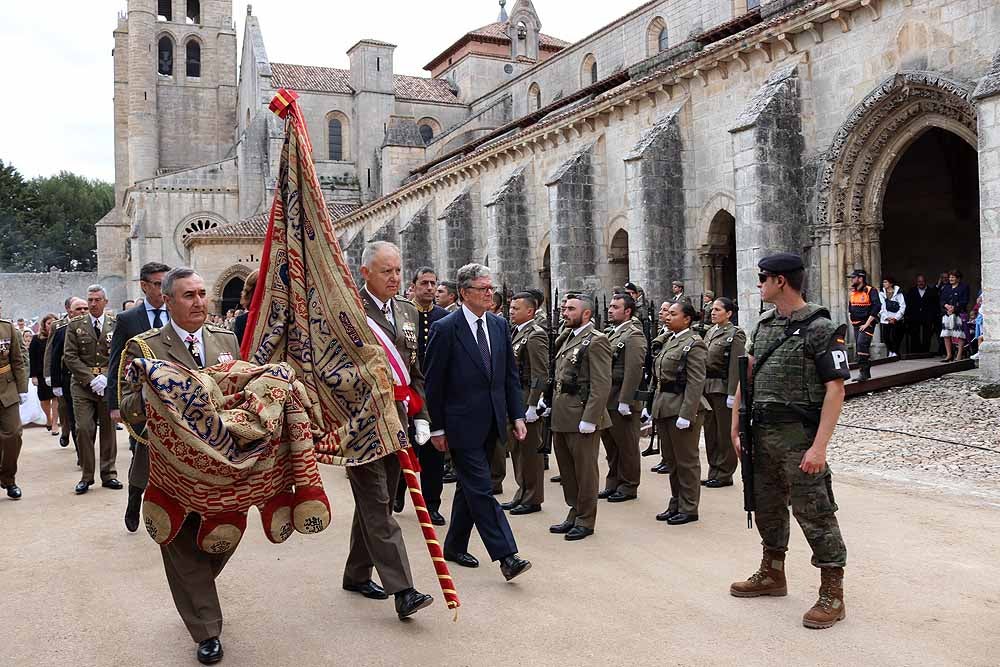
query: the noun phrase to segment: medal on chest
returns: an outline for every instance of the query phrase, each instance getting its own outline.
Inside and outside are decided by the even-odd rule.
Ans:
[[[10,339],[0,339],[0,354],[5,354],[9,352],[10,348],[10,343],[11,343]]]

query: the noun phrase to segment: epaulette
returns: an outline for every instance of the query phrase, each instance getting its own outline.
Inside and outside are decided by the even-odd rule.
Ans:
[[[205,328],[213,333],[226,333],[231,334],[235,336],[234,332],[227,328],[212,324],[205,323],[204,328]]]
[[[536,323],[535,322],[532,326],[532,330],[536,333],[547,334],[548,333],[545,328],[540,325]]]
[[[72,318],[67,322],[72,323],[78,321],[83,321],[87,318],[89,317],[89,313],[84,313],[86,314],[79,315]]]
[[[65,319],[58,320],[55,326],[54,331],[63,328],[67,326],[69,322],[69,318],[63,318]]]
[[[759,316],[758,322],[763,322],[769,320],[774,319],[777,313],[777,309],[773,308],[766,311]]]
[[[160,334],[163,328],[154,328],[133,336],[133,338],[138,339],[142,339],[144,340]]]
[[[397,301],[408,304],[416,308],[416,303],[402,296],[397,295],[393,297],[395,301]]]
[[[13,324],[13,321],[11,320],[0,318],[0,323]]]

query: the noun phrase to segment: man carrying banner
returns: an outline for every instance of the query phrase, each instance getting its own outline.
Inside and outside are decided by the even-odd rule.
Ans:
[[[392,455],[364,465],[347,467],[347,471],[356,504],[351,534],[350,551],[343,576],[343,588],[373,599],[386,599],[389,593],[394,594],[397,614],[401,620],[432,603],[433,598],[414,589],[410,567],[400,528],[392,514],[392,504],[401,473],[400,461]],[[361,274],[365,282],[361,295],[369,323],[385,350],[396,381],[396,405],[402,425],[412,418],[418,444],[424,445],[430,438],[429,418],[423,404],[423,378],[418,357],[417,329],[419,316],[413,303],[397,296],[401,281],[401,254],[396,246],[388,242],[375,242],[366,247],[362,256]],[[378,570],[382,586],[370,580],[373,567]]]

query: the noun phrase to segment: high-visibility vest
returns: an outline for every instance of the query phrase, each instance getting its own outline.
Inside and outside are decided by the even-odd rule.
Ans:
[[[873,288],[867,285],[860,290],[851,290],[849,312],[852,325],[860,325],[865,323],[870,315],[872,300],[870,294]]]

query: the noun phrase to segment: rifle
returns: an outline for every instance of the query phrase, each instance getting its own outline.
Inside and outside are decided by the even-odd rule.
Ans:
[[[559,293],[557,287],[554,293],[554,297],[551,301],[552,309],[552,316],[548,330],[548,358],[549,362],[548,371],[548,379],[543,396],[544,401],[549,413],[545,418],[545,432],[538,453],[547,455],[552,452],[552,411],[554,400],[555,374],[555,360],[556,352],[555,347],[556,333],[559,321]]]
[[[647,345],[643,371],[643,386],[636,393],[636,400],[643,402],[646,412],[652,415],[653,400],[655,396],[655,384],[656,380],[653,365],[655,357],[652,348],[654,326],[652,311],[647,308],[647,317],[643,322],[643,332],[646,338]],[[650,444],[641,454],[642,457],[659,454],[660,450],[655,423],[651,415]]]
[[[752,528],[753,514],[755,510],[754,477],[754,465],[753,458],[754,444],[751,414],[753,395],[752,385],[749,380],[749,357],[745,355],[738,358],[738,366],[741,398],[739,408],[739,434],[741,450],[740,460],[741,474],[743,485],[744,509],[747,513],[748,529]]]

